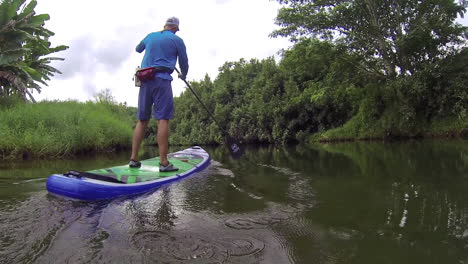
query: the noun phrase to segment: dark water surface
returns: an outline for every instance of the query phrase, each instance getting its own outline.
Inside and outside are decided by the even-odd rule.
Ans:
[[[74,161],[66,160],[0,164],[0,263],[373,263],[468,263],[468,140],[393,143],[350,143],[308,146],[280,147],[249,147],[242,160],[232,160],[224,147],[208,148],[213,160],[210,166],[201,173],[143,195],[98,202],[83,202],[66,200],[48,194],[45,187],[46,177],[52,173],[66,171],[70,169],[87,170],[126,163],[129,153],[111,154],[80,158]],[[146,149],[145,158],[155,155],[155,149]]]

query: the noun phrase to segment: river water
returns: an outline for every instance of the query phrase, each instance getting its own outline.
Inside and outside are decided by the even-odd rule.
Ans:
[[[200,173],[143,195],[96,202],[71,201],[48,194],[45,186],[47,175],[72,169],[87,170],[126,163],[129,153],[104,154],[72,160],[36,161],[0,164],[0,263],[370,263],[468,263],[468,141],[446,140],[440,141],[414,141],[394,143],[367,142],[285,147],[249,147],[241,159],[234,161],[224,147],[206,148],[212,157],[211,165]],[[155,148],[146,148],[144,155],[145,159],[156,155]]]

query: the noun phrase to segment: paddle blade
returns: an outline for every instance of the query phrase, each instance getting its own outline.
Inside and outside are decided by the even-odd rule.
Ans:
[[[236,159],[241,157],[244,153],[244,150],[242,146],[235,140],[229,137],[227,138],[226,139],[226,143],[232,156],[232,157]]]

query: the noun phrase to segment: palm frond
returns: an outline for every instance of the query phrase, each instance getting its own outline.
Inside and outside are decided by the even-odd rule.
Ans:
[[[0,3],[0,25],[4,25],[5,24],[13,18],[16,14],[20,7],[20,6],[24,4],[25,0],[5,0]]]
[[[15,62],[19,60],[23,57],[24,53],[29,51],[29,49],[25,48],[19,48],[17,49],[2,51],[2,53],[0,53],[0,65],[6,65]]]
[[[28,15],[29,14],[34,12],[34,8],[36,7],[38,1],[34,0],[27,5],[25,5],[18,16],[19,20],[20,19]]]
[[[34,9],[37,4],[37,0],[31,0],[27,5],[25,0],[0,0],[0,94],[21,94],[25,100],[28,98],[35,102],[31,93],[35,90],[41,92],[41,85],[47,86],[47,81],[56,74],[62,74],[59,70],[49,65],[53,60],[63,60],[63,58],[57,57],[47,57],[49,54],[65,50],[69,47],[62,45],[55,47],[51,47],[51,43],[47,39],[55,34],[44,27],[45,22],[51,18],[48,14],[42,14],[36,15]]]

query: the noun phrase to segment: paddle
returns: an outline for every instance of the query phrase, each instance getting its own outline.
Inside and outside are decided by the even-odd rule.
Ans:
[[[234,158],[238,158],[242,156],[244,152],[243,148],[241,148],[240,144],[233,138],[229,136],[229,134],[225,130],[218,122],[214,116],[204,103],[203,103],[199,97],[192,88],[190,84],[185,80],[183,80],[187,86],[196,98],[205,109],[209,115],[217,125],[225,138],[225,142],[229,148],[231,154]],[[176,72],[180,75],[180,71],[176,68],[175,67]]]

